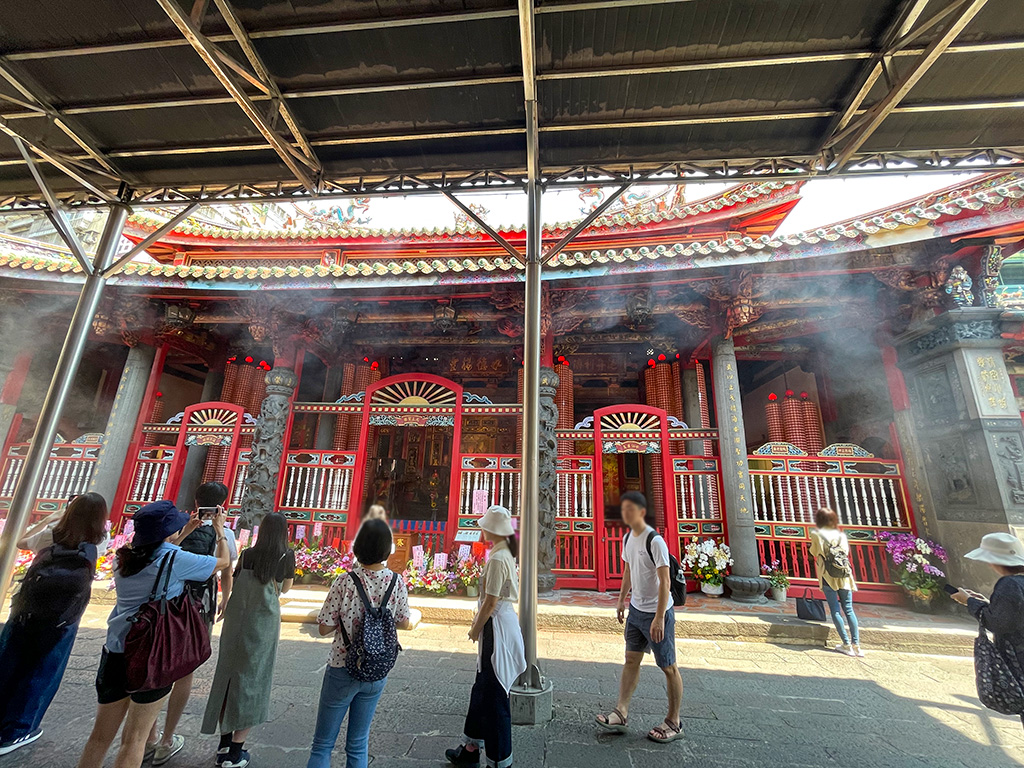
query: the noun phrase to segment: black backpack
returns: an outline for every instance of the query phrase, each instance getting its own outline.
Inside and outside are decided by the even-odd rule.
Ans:
[[[673,606],[680,607],[686,605],[687,590],[685,573],[677,559],[669,552],[670,592]],[[646,550],[653,564],[654,562],[652,544],[655,537],[660,535],[653,529],[648,535],[646,542]],[[624,549],[631,533],[628,530],[623,540]]]
[[[350,640],[342,622],[340,625],[342,637],[347,649],[346,660],[346,669],[354,679],[366,682],[378,681],[386,677],[394,666],[401,650],[394,618],[387,606],[398,580],[398,574],[394,573],[380,606],[375,608],[370,603],[363,584],[355,572],[349,572],[365,609],[363,621],[356,628],[354,637]]]
[[[208,624],[212,624],[215,619],[217,602],[217,577],[215,573],[208,580],[199,582],[191,581],[185,582],[185,589],[199,608],[204,620]],[[212,526],[201,525],[190,533],[180,544],[182,550],[193,554],[213,556],[216,552],[217,536],[217,530]]]
[[[95,573],[96,551],[94,545],[84,544],[74,550],[55,544],[40,551],[24,575],[20,588],[12,602],[12,615],[23,621],[36,622],[55,629],[70,625],[79,621],[89,602],[91,594],[91,584]]]

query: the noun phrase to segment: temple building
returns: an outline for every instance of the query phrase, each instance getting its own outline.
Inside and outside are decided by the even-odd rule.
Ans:
[[[637,489],[649,497],[654,521],[676,555],[692,537],[726,539],[747,570],[778,559],[800,585],[814,583],[808,532],[818,507],[834,507],[853,544],[852,562],[862,601],[900,601],[879,534],[914,530],[951,550],[951,579],[989,580],[958,558],[986,532],[1024,528],[1024,313],[1024,173],[989,173],[876,210],[806,229],[791,225],[818,182],[771,180],[702,191],[700,187],[649,187],[619,200],[564,248],[562,240],[606,192],[584,189],[565,219],[544,229],[541,403],[541,586],[615,589],[622,579],[620,493]],[[347,542],[368,505],[380,502],[391,512],[402,553],[418,543],[437,550],[476,539],[475,518],[492,502],[519,512],[523,349],[522,230],[512,222],[495,226],[509,249],[455,208],[407,228],[378,228],[372,208],[392,201],[355,199],[340,203],[200,209],[111,280],[36,503],[36,518],[87,489],[107,496],[117,526],[150,500],[173,498],[186,507],[199,483],[219,479],[231,488],[230,509],[251,524],[275,508],[292,520],[295,538]],[[0,237],[0,441],[0,509],[9,504],[81,273],[63,249],[19,233]],[[168,219],[157,209],[132,214],[125,234],[136,243]]]

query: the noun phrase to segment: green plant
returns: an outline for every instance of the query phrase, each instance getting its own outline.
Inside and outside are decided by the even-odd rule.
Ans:
[[[780,561],[774,560],[770,564],[762,566],[762,572],[768,579],[770,587],[777,589],[787,589],[791,584],[788,572],[781,567]]]

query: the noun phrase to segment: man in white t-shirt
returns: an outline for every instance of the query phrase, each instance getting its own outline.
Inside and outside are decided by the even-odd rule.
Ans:
[[[630,701],[637,686],[643,655],[652,651],[656,663],[666,676],[668,700],[668,714],[663,723],[650,730],[647,735],[653,741],[665,743],[682,738],[680,712],[683,684],[676,662],[674,629],[675,620],[670,591],[670,563],[667,542],[646,522],[647,503],[643,494],[630,490],[621,497],[620,504],[623,522],[630,528],[624,536],[622,555],[624,563],[623,578],[617,608],[617,618],[625,627],[625,663],[622,671],[617,705],[611,713],[598,715],[595,720],[602,728],[617,733],[626,733]],[[628,615],[625,602],[630,595]]]

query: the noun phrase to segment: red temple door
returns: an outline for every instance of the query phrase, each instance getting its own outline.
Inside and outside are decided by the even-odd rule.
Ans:
[[[667,413],[662,409],[640,405],[622,405],[609,407],[595,411],[594,424],[595,456],[594,466],[595,534],[598,538],[598,587],[601,591],[620,587],[623,571],[622,540],[627,528],[622,522],[617,496],[627,490],[639,490],[647,497],[649,514],[656,529],[666,538],[670,551],[678,557],[678,538],[666,534],[675,530],[677,514],[667,427]]]

